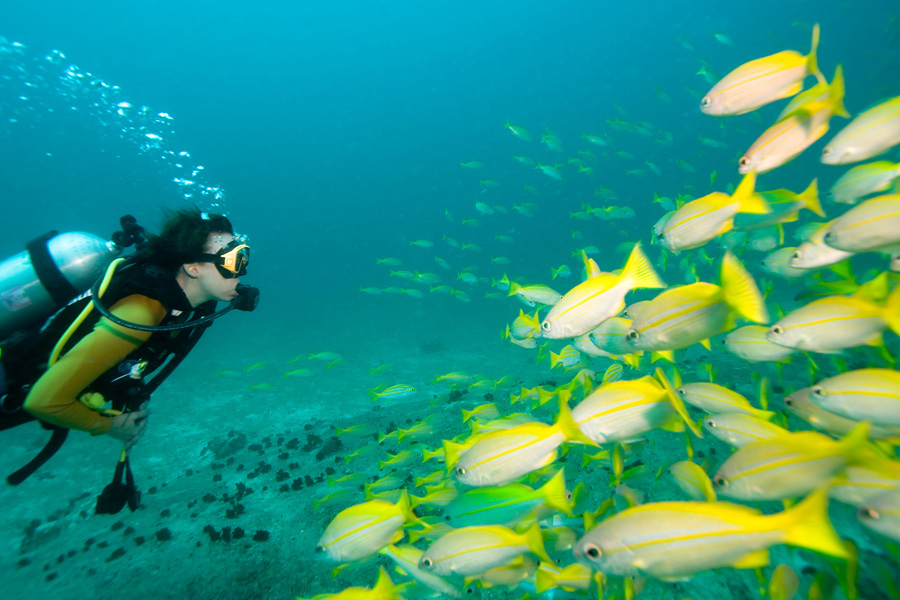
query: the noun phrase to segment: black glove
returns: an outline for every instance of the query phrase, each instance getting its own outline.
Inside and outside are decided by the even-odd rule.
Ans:
[[[244,311],[252,311],[258,306],[260,293],[258,288],[242,284],[239,284],[236,288],[238,295],[232,302],[232,304],[236,309]]]

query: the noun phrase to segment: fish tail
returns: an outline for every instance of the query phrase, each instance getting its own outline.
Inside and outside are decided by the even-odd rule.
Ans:
[[[850,462],[855,462],[864,461],[871,456],[869,440],[870,425],[866,420],[858,424],[838,442],[842,447],[842,454],[847,457]]]
[[[553,560],[548,556],[544,547],[544,543],[539,523],[535,522],[524,534],[525,540],[530,552],[531,552],[549,564],[554,564]]]
[[[657,368],[655,372],[656,378],[666,391],[666,395],[677,413],[683,419],[685,423],[697,437],[703,438],[701,426],[692,420],[689,415],[682,399],[674,389],[663,369]]]
[[[570,517],[572,516],[572,510],[567,498],[565,483],[564,470],[562,469],[541,488],[537,490],[545,499],[545,505],[548,507],[563,513]]]
[[[768,323],[769,317],[762,294],[751,276],[736,257],[729,250],[723,258],[721,273],[721,284],[725,301],[734,312],[751,321],[762,324]]]
[[[373,388],[368,390],[373,403],[378,401],[379,396],[377,389],[377,388]]]
[[[888,326],[895,334],[900,335],[900,286],[897,286],[890,294],[887,298],[884,305],[884,318]]]
[[[819,69],[817,63],[817,48],[819,43],[820,33],[820,27],[818,23],[813,26],[812,37],[811,50],[807,58],[807,66],[808,74],[814,75],[821,84],[825,85],[826,83],[825,78]]]
[[[580,429],[574,418],[568,405],[568,399],[570,394],[561,394],[559,396],[559,403],[560,411],[555,425],[564,435],[566,441],[584,444],[597,447],[598,444],[585,435]]]
[[[551,369],[554,369],[559,362],[561,358],[560,354],[557,354],[551,351],[550,354]]]
[[[631,282],[630,288],[665,288],[666,284],[656,272],[646,255],[642,252],[639,241],[635,245],[622,271],[621,279],[626,280]]]
[[[522,287],[518,284],[514,282],[509,282],[509,289],[508,296],[513,296],[517,294],[521,288]]]
[[[379,598],[386,600],[398,600],[401,598],[399,595],[396,587],[391,580],[383,566],[381,566],[376,584],[372,590],[372,597]]]
[[[826,489],[822,488],[812,493],[806,498],[792,508],[770,518],[775,520],[776,527],[783,528],[785,536],[784,542],[789,545],[806,548],[813,551],[847,560],[850,556],[843,542],[834,529],[828,517],[827,506],[828,501]]]
[[[771,209],[763,197],[755,192],[756,173],[753,170],[745,175],[731,197],[731,201],[739,203],[737,212],[751,214],[767,214],[771,212]]]
[[[831,106],[832,115],[837,115],[846,118],[851,116],[844,106],[843,101],[845,90],[843,71],[841,65],[838,65],[835,71],[835,75],[829,87],[830,91],[828,101]]]
[[[536,593],[540,595],[547,591],[555,588],[556,586],[558,576],[553,572],[545,568],[544,569],[542,564],[535,576],[535,583]]]
[[[817,183],[817,178],[815,178],[806,189],[797,196],[803,203],[804,207],[819,216],[824,218],[826,216],[824,210],[822,209],[819,197]]]

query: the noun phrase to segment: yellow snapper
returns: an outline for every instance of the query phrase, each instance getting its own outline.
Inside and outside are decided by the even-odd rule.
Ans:
[[[873,301],[861,296],[832,296],[815,300],[787,314],[771,326],[767,335],[768,341],[792,349],[824,353],[834,353],[844,349],[864,345],[882,345],[882,331],[888,328],[900,333],[900,286],[889,297],[884,306],[880,306]]]
[[[670,289],[643,305],[635,312],[628,336],[629,344],[636,349],[648,351],[670,351],[686,347],[699,342],[704,342],[713,336],[733,328],[735,315],[739,315],[753,322],[764,323],[768,321],[768,314],[761,294],[751,276],[730,252],[726,252],[721,267],[721,287],[709,283],[701,282]]]
[[[865,504],[858,512],[858,518],[865,527],[900,543],[900,490],[894,490],[878,496]]]
[[[669,471],[673,476],[678,487],[688,495],[692,500],[699,501],[714,502],[716,499],[716,495],[713,489],[712,483],[709,477],[702,467],[690,461],[681,461],[670,465]]]
[[[842,70],[839,65],[829,89],[828,100],[814,101],[802,105],[767,129],[751,146],[739,160],[739,173],[744,174],[754,172],[761,174],[772,170],[790,161],[819,139],[828,131],[830,118],[834,115],[849,117],[843,105],[844,85]]]
[[[327,600],[403,600],[397,588],[392,582],[383,566],[378,569],[380,571],[374,588],[350,587],[336,594],[325,595],[323,598]]]
[[[411,510],[408,497],[404,490],[396,504],[375,500],[352,506],[338,513],[328,526],[316,545],[316,551],[323,553],[330,560],[343,563],[357,561],[370,557],[386,546],[403,538],[403,525],[416,519]]]
[[[465,527],[453,530],[440,537],[424,552],[419,562],[419,568],[434,574],[444,576],[455,575],[467,577],[479,575],[496,568],[508,565],[526,553],[532,553],[549,563],[554,562],[546,555],[539,525],[535,523],[522,535],[506,527],[493,525]]]
[[[789,262],[789,266],[794,268],[813,269],[832,265],[851,257],[853,253],[835,249],[825,243],[824,239],[830,227],[831,222],[819,227],[804,241],[796,249]]]
[[[418,564],[424,551],[409,545],[390,545],[379,552],[391,559],[407,576],[431,590],[440,594],[455,598],[461,598],[465,596],[466,590],[457,583],[419,568]]]
[[[686,403],[712,414],[729,413],[743,413],[767,420],[772,418],[775,414],[774,412],[757,409],[742,395],[721,385],[709,382],[698,382],[682,385],[676,390]]]
[[[859,424],[859,421],[847,418],[828,411],[813,402],[811,396],[811,388],[807,387],[793,392],[783,400],[788,412],[819,430],[824,431],[834,436],[842,436],[846,434]],[[895,445],[900,445],[900,427],[884,427],[876,425],[870,425],[869,436],[871,440],[888,440]]]
[[[786,279],[793,279],[804,276],[810,272],[808,269],[797,268],[790,265],[794,255],[797,251],[796,247],[791,246],[777,249],[767,255],[762,261],[762,268],[768,273],[775,276]]]
[[[733,227],[736,214],[744,212],[763,214],[771,210],[758,194],[754,193],[756,174],[751,172],[746,175],[738,186],[733,195],[715,192],[685,204],[675,211],[662,227],[657,236],[669,250],[676,253],[685,250],[700,247],[716,237],[730,231]]]
[[[884,493],[900,489],[900,462],[873,456],[866,460],[865,464],[848,466],[843,473],[834,480],[828,490],[829,497],[844,503],[859,507],[871,500]]]
[[[900,372],[890,369],[867,368],[845,372],[822,381],[812,387],[810,397],[811,401],[829,412],[858,421],[868,421],[875,425],[885,427],[900,427]]]
[[[542,337],[553,339],[571,338],[588,333],[607,319],[615,316],[625,308],[624,297],[630,290],[638,288],[661,288],[665,286],[642,251],[638,242],[633,248],[620,275],[601,273],[583,282],[572,289],[556,302],[541,324]]]
[[[800,210],[806,209],[824,218],[825,214],[821,207],[818,194],[817,179],[814,179],[806,189],[799,194],[786,189],[757,192],[769,208],[770,212],[763,214],[739,214],[734,217],[734,228],[738,230],[758,230],[774,225],[796,221]]]
[[[721,466],[713,478],[713,482],[718,494],[746,501],[767,500],[787,500],[805,495],[819,488],[849,465],[859,461],[864,455],[868,442],[868,424],[861,423],[839,442],[817,432],[793,432],[745,445],[734,452]]]
[[[747,325],[734,330],[724,337],[725,348],[731,353],[749,362],[779,362],[784,361],[797,351],[795,349],[782,346],[768,341],[767,336],[769,328],[761,325]]]
[[[816,50],[819,39],[819,28],[818,24],[813,28],[811,52],[805,56],[795,51],[784,51],[768,56],[750,61],[736,68],[718,82],[701,101],[701,111],[706,114],[716,116],[727,116],[738,115],[753,111],[771,102],[797,94],[803,89],[803,82],[810,74],[822,79],[816,63]]]
[[[538,303],[546,305],[554,305],[562,298],[561,294],[545,285],[534,285],[522,286],[512,281],[509,285],[509,296],[517,296],[528,305],[533,307]]]
[[[900,194],[889,194],[865,200],[831,222],[824,236],[824,242],[829,246],[838,250],[855,253],[886,249],[900,245]]]
[[[602,351],[612,355],[618,355],[629,354],[635,350],[628,344],[627,334],[631,326],[631,320],[620,317],[612,317],[602,323],[588,334],[591,341],[594,345]]]
[[[857,166],[850,169],[833,184],[830,190],[831,199],[835,202],[846,204],[854,204],[862,198],[871,194],[884,191],[890,188],[893,181],[900,177],[900,163],[895,163],[888,161],[878,161]]]
[[[618,381],[602,386],[588,396],[572,410],[572,416],[579,428],[585,435],[598,444],[632,441],[657,428],[663,428],[674,431],[682,431],[684,426],[665,389],[650,376],[646,376],[640,379],[628,381]]]
[[[844,559],[848,558],[848,553],[828,519],[826,493],[817,491],[788,511],[767,516],[752,508],[725,502],[664,502],[647,504],[628,509],[604,521],[586,533],[573,549],[577,559],[608,575],[625,576],[647,576],[668,581],[687,579],[700,571],[722,567],[755,568],[766,566],[769,561],[769,547],[778,544],[788,544]]]
[[[475,487],[504,485],[515,481],[525,475],[550,464],[556,459],[558,447],[567,440],[594,445],[578,428],[567,405],[567,395],[560,395],[560,413],[555,424],[551,425],[536,422],[528,423],[480,435],[477,441],[462,453],[454,470],[455,477],[463,484]],[[448,465],[453,464],[448,457]]]
[[[705,418],[703,424],[705,429],[724,442],[736,448],[758,441],[789,433],[787,430],[759,417],[744,413],[735,412],[718,414]]]
[[[498,525],[511,526],[515,525],[530,515],[534,515],[541,511],[555,510],[572,517],[571,508],[568,503],[565,484],[564,474],[562,469],[542,487],[535,489],[523,484],[509,484],[504,486],[473,489],[465,492],[450,503],[444,510],[443,517],[445,521],[455,528],[480,525]]]
[[[822,163],[832,165],[846,164],[864,160],[879,155],[900,143],[900,95],[879,104],[861,113],[831,139],[822,150]]]
[[[551,369],[555,369],[559,364],[566,368],[572,367],[578,364],[581,359],[581,352],[573,345],[568,345],[561,349],[559,353],[550,352],[551,365]]]

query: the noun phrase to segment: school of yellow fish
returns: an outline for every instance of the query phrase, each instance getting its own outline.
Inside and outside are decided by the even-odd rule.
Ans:
[[[409,445],[378,465],[422,474],[408,490],[401,476],[388,475],[372,483],[352,474],[329,482],[336,491],[317,501],[317,508],[347,501],[363,482],[367,500],[340,510],[322,534],[315,551],[340,569],[386,559],[396,567],[397,585],[383,566],[372,588],[350,588],[333,597],[370,600],[435,595],[462,598],[478,587],[500,586],[536,597],[553,588],[585,598],[633,598],[651,580],[684,581],[703,571],[720,568],[757,569],[773,598],[792,598],[798,591],[798,574],[786,563],[767,571],[773,545],[796,546],[833,559],[834,572],[821,571],[808,587],[807,598],[825,598],[828,581],[837,580],[852,599],[857,548],[829,521],[829,500],[854,506],[860,524],[888,543],[900,543],[900,374],[882,336],[900,330],[900,232],[900,165],[884,160],[853,166],[833,185],[828,218],[820,202],[816,180],[802,192],[757,190],[758,177],[796,158],[828,132],[833,116],[851,120],[822,148],[821,163],[845,166],[875,158],[900,144],[900,95],[851,117],[844,106],[844,76],[840,66],[829,83],[818,67],[819,26],[814,26],[810,54],[786,51],[749,61],[714,82],[705,65],[701,74],[714,83],[699,103],[703,114],[725,117],[749,113],[780,99],[792,98],[780,116],[740,157],[733,191],[653,200],[668,211],[653,227],[651,241],[662,253],[654,264],[641,242],[629,244],[620,271],[602,272],[597,247],[579,250],[584,279],[562,294],[545,285],[495,279],[491,285],[536,311],[520,310],[504,336],[566,374],[567,383],[512,392],[513,378],[495,381],[457,372],[438,376],[431,384],[509,396],[509,404],[496,400],[462,412],[469,432],[436,444],[434,419],[378,437]],[[812,384],[783,398],[785,411],[810,427],[790,429],[785,414],[770,401],[772,386],[760,376],[758,405],[716,380],[715,352],[702,364],[706,381],[681,381],[676,352],[724,334],[723,349],[748,363],[784,364],[808,356]],[[645,503],[642,493],[626,484],[655,474],[635,456],[651,432],[686,439],[687,460],[670,460],[654,476],[671,478],[686,500]],[[740,258],[749,249],[768,252],[762,267],[778,280],[807,282],[796,308],[785,312],[773,299],[779,290],[761,289]],[[717,263],[716,283],[701,281],[695,266],[684,269],[688,284],[668,285],[659,274],[677,256],[688,251],[697,263]],[[733,448],[719,466],[694,461],[691,439],[711,435]],[[392,270],[392,275],[468,301],[468,293],[443,284],[436,274]],[[829,221],[799,227],[800,245],[785,247],[783,224],[796,222],[803,209]],[[571,215],[573,219],[626,219],[635,215],[629,207],[606,206]],[[614,119],[609,127],[666,139],[666,133],[642,122],[635,124]],[[871,346],[871,366],[849,368],[841,352]],[[516,160],[559,182],[566,179],[562,169],[517,155]],[[410,386],[397,385],[371,391],[373,400],[414,394]],[[834,357],[835,376],[817,377],[821,355]],[[865,252],[875,268],[854,273],[850,259]],[[600,376],[586,366],[596,356],[616,361]],[[484,281],[473,268],[461,271],[456,280],[467,286]],[[505,129],[524,142],[535,143],[529,131],[507,121]],[[561,151],[561,140],[549,131],[540,140],[550,151]],[[590,468],[593,475],[569,490],[565,479]],[[359,426],[338,431],[340,436],[372,436],[371,428]],[[374,451],[371,442],[345,457],[347,464]],[[653,299],[628,304],[632,290],[650,290]],[[585,141],[600,148],[611,145],[607,137],[584,134]],[[486,216],[507,209],[478,202],[475,211]],[[592,168],[585,153],[573,163],[588,177]],[[534,202],[513,207],[527,218],[539,208]],[[572,343],[548,355],[548,340],[568,340]],[[611,472],[609,484],[598,484],[598,464]],[[756,508],[763,501],[781,502],[780,511]],[[574,274],[564,265],[552,273],[553,280]],[[556,415],[549,423],[535,416],[552,408]],[[462,169],[482,169],[480,161],[461,162]],[[392,269],[401,265],[398,259],[379,260]],[[429,240],[415,240],[413,246],[433,248]],[[421,296],[419,288],[393,292]],[[457,249],[478,251],[451,239]],[[715,239],[721,251],[707,253]]]

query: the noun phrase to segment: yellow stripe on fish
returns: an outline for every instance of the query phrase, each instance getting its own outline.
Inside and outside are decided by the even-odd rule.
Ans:
[[[665,284],[659,277],[637,243],[632,250],[620,275],[601,273],[581,283],[569,291],[554,305],[541,324],[542,337],[553,339],[570,338],[588,333],[607,319],[615,316],[625,308],[624,297],[629,291],[639,288],[663,288]]]

